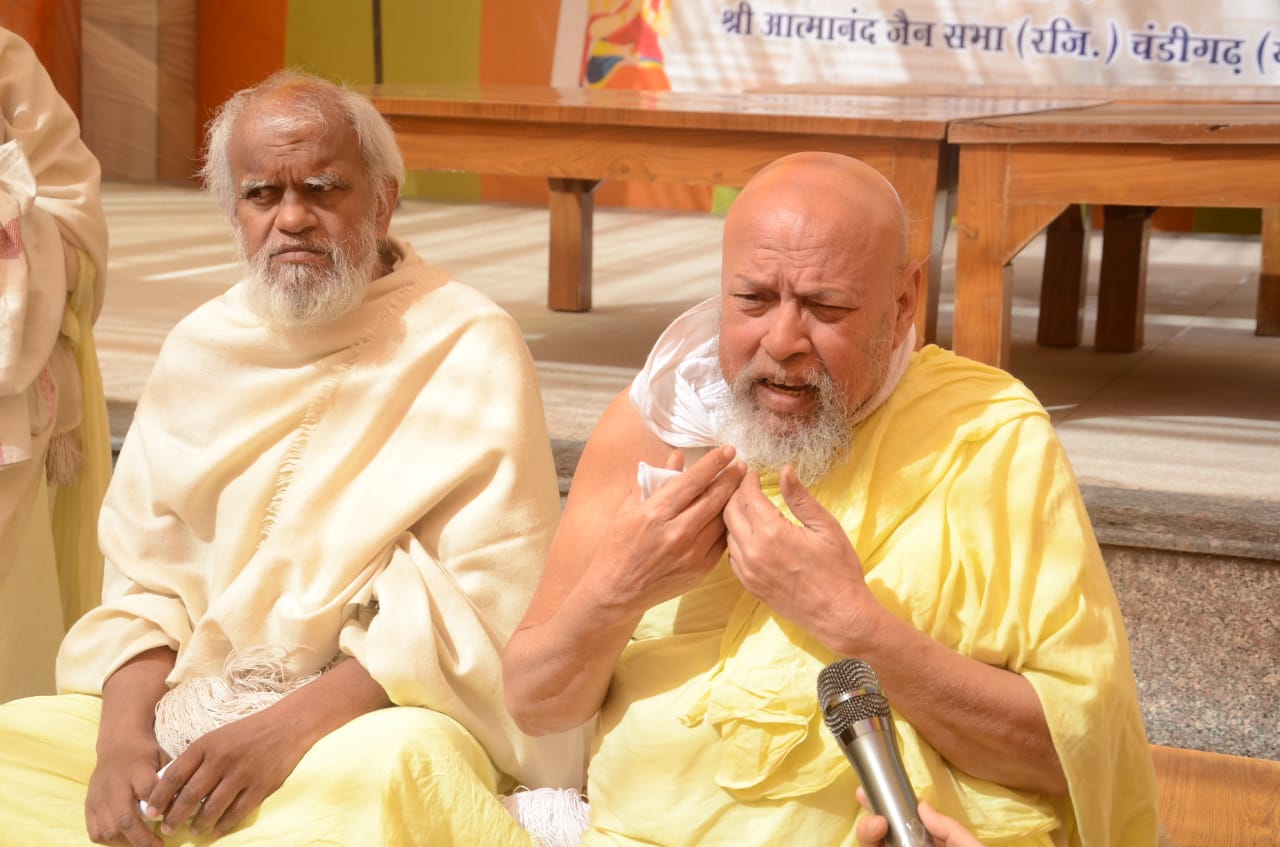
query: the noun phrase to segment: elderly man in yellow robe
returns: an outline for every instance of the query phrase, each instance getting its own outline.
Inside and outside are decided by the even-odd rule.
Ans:
[[[532,733],[562,731],[599,711],[600,723],[588,777],[591,819],[585,845],[854,845],[860,817],[857,776],[824,723],[815,683],[824,666],[854,656],[874,668],[893,711],[905,773],[919,798],[987,843],[1006,845],[1154,845],[1157,837],[1155,786],[1121,614],[1068,462],[1040,403],[1010,375],[929,345],[916,352],[913,325],[921,265],[908,256],[904,211],[891,185],[866,164],[832,153],[785,156],[756,174],[725,219],[721,295],[681,316],[660,338],[638,378],[607,409],[584,449],[542,583],[504,655],[506,700],[519,724]]]
[[[102,567],[94,526],[111,469],[109,426],[91,329],[103,303],[108,234],[99,194],[100,164],[81,140],[79,123],[30,46],[16,34],[0,28],[0,703],[21,696],[53,693],[55,657],[66,627],[99,601]]]
[[[558,488],[531,357],[511,316],[387,234],[404,169],[391,129],[365,97],[304,74],[284,72],[224,103],[210,127],[204,177],[232,221],[248,277],[180,322],[167,339],[139,404],[103,508],[99,531],[106,562],[103,603],[70,630],[57,657],[58,696],[13,701],[0,710],[0,818],[13,843],[134,845],[435,844],[531,845],[533,840],[498,796],[518,786],[578,787],[586,747],[581,731],[534,739],[517,729],[500,701],[501,650],[536,586],[559,510]]]

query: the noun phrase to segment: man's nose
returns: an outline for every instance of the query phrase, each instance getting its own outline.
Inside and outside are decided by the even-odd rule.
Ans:
[[[310,229],[315,223],[315,218],[310,205],[300,192],[291,189],[283,192],[275,219],[275,227],[283,232],[292,233],[299,233]]]
[[[768,328],[761,342],[761,346],[774,361],[782,362],[794,356],[808,353],[813,349],[803,323],[803,317],[799,304],[783,301],[770,312]]]

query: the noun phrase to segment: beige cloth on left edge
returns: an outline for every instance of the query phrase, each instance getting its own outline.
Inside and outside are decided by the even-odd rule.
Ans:
[[[78,122],[25,40],[0,28],[0,225],[6,230],[0,257],[0,700],[54,690],[54,659],[64,626],[99,601],[102,565],[95,532],[97,513],[110,471],[110,439],[92,328],[102,300],[107,248],[106,226],[99,199],[99,164],[80,139]],[[68,470],[65,480],[55,475],[46,487],[46,457],[52,443],[58,456],[80,456],[80,463],[54,463]]]
[[[323,667],[341,651],[358,659],[397,704],[426,707],[453,717],[480,741],[501,771],[528,786],[579,786],[586,746],[581,732],[534,740],[519,732],[503,707],[500,656],[539,579],[560,509],[557,484],[534,366],[517,324],[490,301],[421,261],[408,245],[394,243],[401,256],[392,273],[374,282],[363,305],[332,326],[286,340],[264,328],[246,307],[242,284],[187,316],[167,339],[140,402],[104,505],[100,533],[107,564],[104,603],[74,626],[59,655],[58,682],[62,692],[99,693],[105,677],[133,656],[162,644],[179,652],[169,683],[221,674],[228,652],[264,646],[286,647],[291,673],[305,675]]]

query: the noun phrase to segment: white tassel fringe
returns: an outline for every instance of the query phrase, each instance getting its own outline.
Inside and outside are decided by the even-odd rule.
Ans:
[[[577,847],[588,825],[589,805],[585,797],[575,790],[550,788],[529,789],[520,787],[512,794],[501,798],[502,804],[524,829],[531,833],[540,847]]]
[[[219,727],[262,710],[319,675],[315,673],[301,677],[291,677],[284,660],[285,652],[282,648],[255,648],[241,652],[233,652],[226,658],[223,677],[207,677],[188,680],[168,691],[156,705],[155,732],[157,741],[170,757],[176,758],[197,738]]]

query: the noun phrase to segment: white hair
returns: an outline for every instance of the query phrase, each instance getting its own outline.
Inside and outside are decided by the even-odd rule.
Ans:
[[[257,85],[239,91],[222,104],[208,124],[204,165],[198,173],[207,188],[229,218],[233,217],[237,193],[229,158],[229,150],[236,122],[248,107],[264,96],[288,88],[293,96],[285,107],[273,117],[276,125],[288,128],[311,126],[328,127],[334,118],[345,120],[355,134],[367,177],[374,189],[375,213],[380,216],[388,212],[391,200],[382,188],[392,183],[398,191],[404,183],[405,167],[392,128],[369,99],[356,92],[319,77],[296,70],[286,69],[278,72]]]

